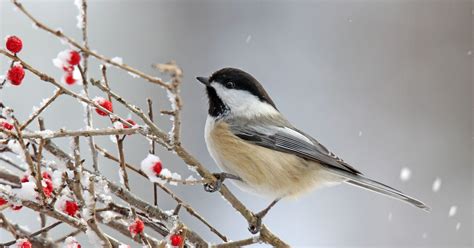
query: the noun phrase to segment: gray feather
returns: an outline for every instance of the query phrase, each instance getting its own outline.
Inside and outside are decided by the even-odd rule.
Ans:
[[[318,162],[327,166],[356,174],[361,174],[360,172],[337,157],[313,138],[290,126],[258,125],[249,124],[243,125],[238,125],[231,125],[230,128],[231,132],[237,136],[247,141],[270,149],[293,154],[306,159]]]
[[[367,178],[360,175],[355,175],[339,171],[332,171],[333,173],[347,178],[346,183],[368,190],[397,199],[429,212],[430,208],[422,202],[399,191],[393,188],[381,183]]]
[[[293,154],[300,157],[317,162],[328,169],[330,173],[340,176],[346,179],[346,183],[356,186],[400,200],[420,208],[428,212],[430,208],[420,201],[409,196],[391,187],[365,177],[357,170],[336,156],[312,137],[298,130],[285,121],[281,121],[277,123],[270,119],[257,122],[242,122],[242,119],[237,122],[227,121],[230,125],[230,129],[232,133],[248,142],[274,150]]]

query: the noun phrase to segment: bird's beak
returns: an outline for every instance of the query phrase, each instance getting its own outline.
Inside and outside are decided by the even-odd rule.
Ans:
[[[209,84],[209,78],[207,77],[197,77],[196,79],[202,83],[203,84],[207,86],[209,86],[210,82]]]

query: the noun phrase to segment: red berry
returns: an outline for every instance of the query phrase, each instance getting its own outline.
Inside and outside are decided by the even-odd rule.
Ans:
[[[130,224],[130,226],[128,228],[132,236],[142,233],[144,229],[144,224],[142,220],[138,218],[136,218],[134,222]]]
[[[161,173],[162,169],[162,165],[161,161],[157,161],[159,162],[155,162],[153,165],[153,169],[152,167],[153,171],[157,174],[155,175],[159,175]]]
[[[47,171],[43,171],[45,172],[42,172],[42,177],[43,179],[47,179],[52,180],[51,176]]]
[[[6,121],[2,121],[0,124],[0,126],[4,128],[4,129],[11,130],[15,127],[14,126],[8,122]]]
[[[7,74],[7,78],[11,83],[13,85],[20,85],[25,76],[25,72],[22,66],[20,65],[15,65],[9,69]]]
[[[54,190],[52,181],[49,179],[44,179],[42,180],[43,184],[43,191],[46,197],[50,197]]]
[[[182,236],[177,234],[173,234],[170,238],[171,244],[173,246],[181,246],[181,245],[183,241],[183,240]]]
[[[125,120],[127,121],[126,122],[130,124],[131,125],[124,125],[124,128],[128,128],[132,127],[136,125],[136,122],[134,121],[130,118],[129,118]]]
[[[21,205],[11,205],[11,209],[15,211],[20,211],[18,210],[22,209],[23,206]]]
[[[95,101],[96,103],[110,112],[114,112],[113,111],[112,103],[109,101],[103,98],[97,98]],[[102,116],[106,116],[109,114],[97,108],[95,109],[97,113],[98,114]]]
[[[17,53],[21,51],[22,47],[22,41],[19,37],[15,36],[10,36],[9,38],[8,36],[6,43],[6,47],[9,51],[13,53]]]
[[[76,81],[76,79],[74,79],[73,74],[72,72],[68,72],[64,75],[63,79],[66,84],[71,85],[75,83]]]
[[[2,206],[6,204],[7,203],[9,202],[3,198],[0,197],[0,206]]]
[[[64,210],[67,214],[71,216],[75,216],[79,208],[78,204],[76,202],[67,200],[65,203]]]
[[[28,175],[24,175],[21,179],[20,181],[22,182],[20,183],[24,183],[29,182],[29,176]]]
[[[32,244],[28,241],[30,240],[24,239],[20,239],[22,240],[18,240],[17,243],[17,247],[20,248],[32,248]]]
[[[78,65],[81,59],[81,57],[79,53],[80,52],[74,51],[70,51],[69,58],[67,62],[71,65],[73,66]]]

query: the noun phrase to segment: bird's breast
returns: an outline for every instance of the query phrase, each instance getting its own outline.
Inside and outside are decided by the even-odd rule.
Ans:
[[[280,152],[246,142],[233,134],[229,129],[229,125],[224,121],[208,117],[205,129],[205,139],[210,154],[221,169],[242,178],[244,183],[237,183],[237,185],[258,194],[273,197],[282,197],[295,195],[307,191],[318,184],[322,184],[326,179],[325,173],[320,165],[314,162],[306,160],[292,154]]]

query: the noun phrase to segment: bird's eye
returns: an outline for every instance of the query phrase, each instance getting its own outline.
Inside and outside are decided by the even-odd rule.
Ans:
[[[231,89],[235,87],[234,83],[230,81],[226,83],[226,87]]]

